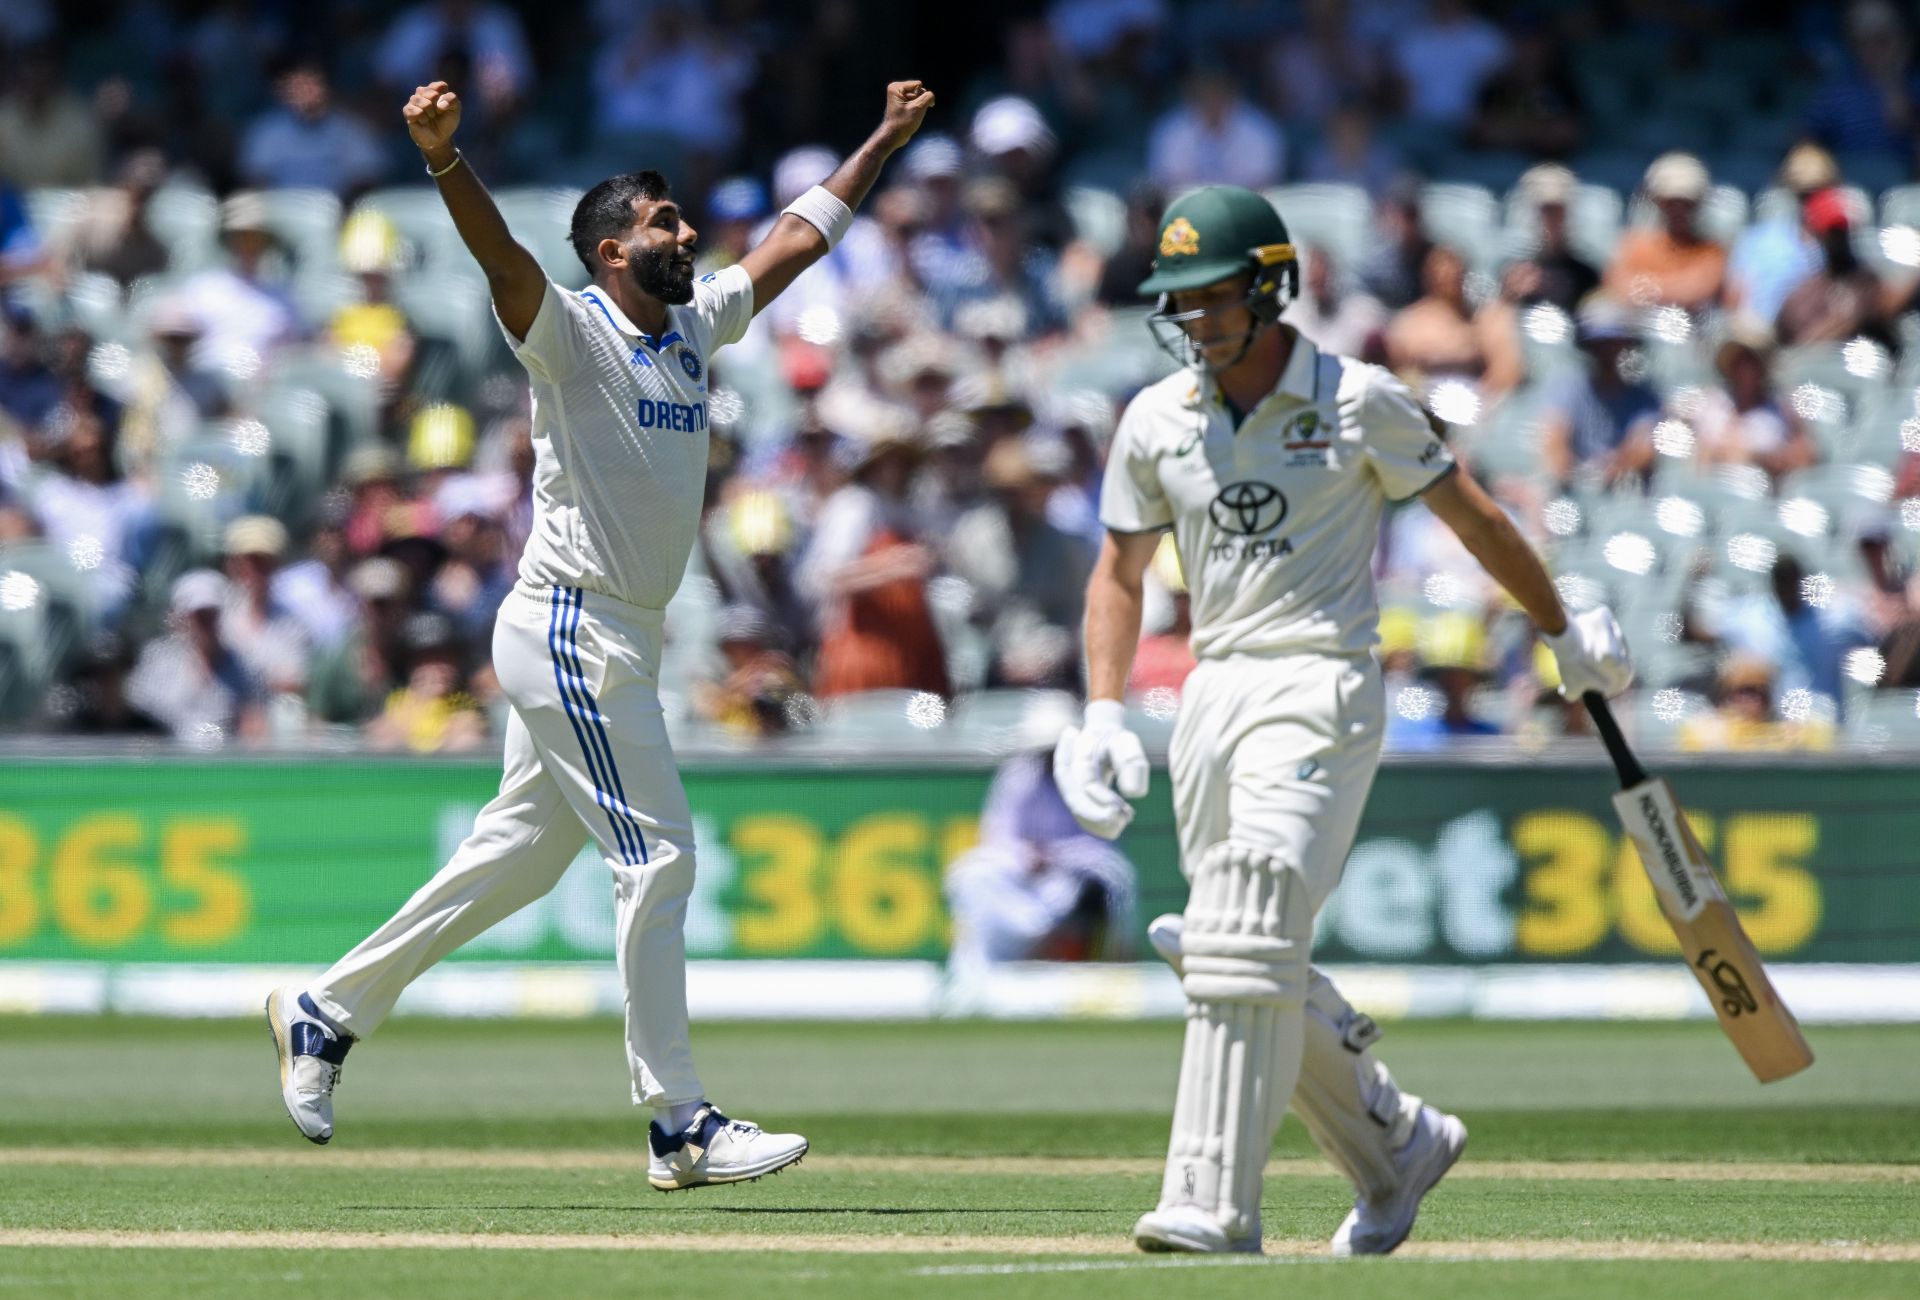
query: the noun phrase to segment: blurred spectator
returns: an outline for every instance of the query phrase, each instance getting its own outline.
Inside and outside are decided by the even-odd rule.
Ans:
[[[197,433],[203,422],[228,413],[230,402],[222,378],[194,361],[194,352],[201,333],[193,313],[175,298],[158,303],[147,322],[153,347],[134,353],[126,387],[127,403],[122,420],[121,463],[131,473],[147,476],[156,471],[159,458]]]
[[[1377,46],[1357,34],[1346,0],[1306,0],[1299,31],[1286,31],[1271,45],[1267,79],[1275,111],[1288,122],[1315,123],[1329,120],[1344,103],[1373,104],[1380,96],[1383,71]]]
[[[1005,96],[985,103],[975,115],[968,134],[971,146],[990,172],[1011,181],[1017,191],[1032,240],[1051,249],[1063,248],[1072,238],[1073,227],[1060,196],[1054,169],[1057,158],[1057,139],[1034,105],[1014,96]]]
[[[1600,283],[1600,274],[1572,250],[1569,241],[1569,214],[1578,190],[1575,174],[1557,163],[1538,164],[1523,175],[1518,185],[1525,202],[1533,208],[1538,222],[1538,243],[1533,252],[1510,265],[1503,277],[1503,296],[1527,305],[1545,302],[1572,316],[1578,306]]]
[[[162,722],[175,739],[203,746],[215,746],[229,739],[256,737],[265,729],[258,685],[220,635],[221,611],[228,598],[227,581],[212,570],[194,570],[175,580],[169,604],[170,633],[144,647],[126,687],[129,704]]]
[[[249,378],[278,348],[299,338],[299,315],[285,288],[267,279],[267,258],[274,245],[263,196],[250,190],[231,195],[220,208],[220,229],[228,264],[194,274],[179,290],[179,299],[194,313],[202,332],[194,356],[197,363]]]
[[[800,333],[829,337],[837,335],[857,308],[874,300],[899,279],[902,268],[896,264],[892,243],[871,216],[856,214],[846,234],[829,254],[803,272],[762,316],[777,336],[784,338]],[[841,157],[833,150],[819,146],[803,146],[786,152],[775,164],[772,181],[772,209],[779,212],[837,168]],[[765,238],[777,217],[770,217],[753,232],[753,243]]]
[[[1697,313],[1719,303],[1726,278],[1727,254],[1724,247],[1700,233],[1696,224],[1700,204],[1710,190],[1707,168],[1691,154],[1670,152],[1655,160],[1646,173],[1642,187],[1660,212],[1661,225],[1655,229],[1634,229],[1623,235],[1603,279],[1610,295],[1637,306],[1677,305]]]
[[[48,252],[31,222],[21,193],[0,169],[0,291],[15,282],[40,273],[48,264]]]
[[[66,734],[89,736],[134,736],[167,734],[167,726],[128,699],[128,677],[136,662],[135,645],[118,633],[102,633],[91,640],[74,675],[71,707],[55,719],[57,730]]]
[[[1789,294],[1823,265],[1819,238],[1806,225],[1806,204],[1815,194],[1840,184],[1840,173],[1831,155],[1817,144],[1801,143],[1788,152],[1779,174],[1780,185],[1792,193],[1795,201],[1790,212],[1751,224],[1733,245],[1728,272],[1728,305],[1731,310],[1746,313],[1767,324],[1775,321]]]
[[[1346,103],[1337,108],[1327,121],[1320,139],[1309,155],[1301,176],[1303,181],[1354,185],[1367,191],[1371,197],[1385,192],[1402,170],[1398,152],[1375,137],[1372,117],[1362,104]]]
[[[1216,70],[1199,72],[1189,79],[1182,103],[1169,110],[1154,126],[1148,145],[1148,171],[1153,180],[1172,193],[1212,182],[1258,189],[1275,184],[1284,172],[1286,154],[1284,140],[1277,125],[1245,99],[1232,75]]]
[[[917,281],[923,285],[949,277],[951,263],[967,255],[967,225],[963,202],[964,153],[952,138],[938,134],[919,136],[902,157],[902,171],[919,200],[907,253]]]
[[[1466,297],[1466,265],[1460,254],[1442,244],[1430,248],[1423,269],[1424,296],[1394,315],[1385,330],[1385,346],[1389,365],[1418,392],[1427,389],[1436,378],[1453,377],[1478,382],[1488,373],[1488,350],[1484,333]]]
[[[1811,582],[1799,559],[1782,552],[1773,565],[1768,590],[1735,599],[1724,607],[1715,631],[1721,644],[1736,655],[1751,656],[1773,667],[1781,691],[1809,691],[1836,704],[1844,698],[1844,654],[1866,642],[1834,597]],[[1818,593],[1818,603],[1809,599],[1809,591]]]
[[[171,251],[150,226],[150,205],[153,195],[166,178],[166,159],[158,150],[144,149],[131,154],[120,166],[114,187],[91,191],[83,216],[75,226],[62,257],[76,268],[109,276],[125,288],[141,277],[163,274],[170,264]]]
[[[790,560],[796,543],[796,528],[786,497],[758,486],[734,492],[723,508],[709,513],[702,530],[702,551],[723,597],[735,607],[755,609],[762,615],[767,646],[799,660],[814,643],[814,614],[796,588]]]
[[[595,130],[610,136],[664,133],[700,159],[696,172],[704,174],[737,145],[744,125],[738,101],[752,80],[755,68],[749,49],[725,31],[710,28],[694,6],[671,2],[654,6],[644,17],[624,25],[621,34],[606,42],[593,68]]]
[[[385,539],[388,518],[394,508],[405,503],[399,482],[402,463],[397,453],[383,444],[371,444],[356,448],[347,458],[341,475],[350,498],[350,513],[346,527],[346,538],[351,553],[357,557],[368,556],[379,550]]]
[[[345,640],[315,657],[307,696],[310,716],[319,722],[358,725],[379,714],[389,695],[400,686],[408,657],[402,633],[407,613],[408,578],[406,569],[391,558],[379,557],[363,561],[349,572],[347,584],[362,608]]]
[[[1303,292],[1288,309],[1286,319],[1325,352],[1367,360],[1377,360],[1382,354],[1382,337],[1389,315],[1377,299],[1351,285],[1329,251],[1311,248],[1304,252]]]
[[[1191,647],[1191,598],[1174,540],[1170,533],[1159,542],[1149,570],[1169,595],[1170,617],[1165,627],[1141,637],[1127,683],[1127,695],[1136,699],[1151,690],[1164,689],[1179,693],[1196,662]]]
[[[533,65],[519,17],[507,5],[480,0],[426,0],[401,12],[393,21],[375,53],[375,72],[390,90],[407,94],[452,60],[467,63],[473,78],[472,91],[463,90],[463,99],[471,95],[493,117],[508,110],[532,89]]]
[[[288,68],[274,83],[279,106],[256,116],[242,138],[237,165],[246,184],[261,188],[308,187],[346,196],[374,184],[385,174],[386,156],[369,127],[354,113],[335,104],[325,72],[318,63],[303,61]]]
[[[1026,214],[1014,185],[1003,177],[988,177],[968,185],[964,204],[970,220],[969,233],[970,255],[947,264],[943,277],[928,286],[935,310],[946,328],[958,328],[963,311],[985,304],[996,304],[1017,315],[1014,337],[1028,339],[1055,333],[1065,328],[1066,317],[1056,292],[1053,257],[1027,237]]]
[[[452,619],[462,643],[472,646],[490,646],[497,611],[514,584],[516,573],[506,554],[506,536],[496,513],[504,504],[486,481],[475,475],[463,474],[446,479],[435,494],[436,511],[445,522],[440,537],[448,556],[434,577],[427,596],[432,607]]]
[[[707,221],[702,227],[700,271],[705,274],[737,263],[753,245],[752,234],[756,226],[767,217],[770,210],[766,188],[756,177],[741,175],[724,180],[713,188],[707,206]]]
[[[66,553],[89,580],[99,619],[109,626],[116,622],[133,594],[139,562],[153,516],[145,486],[122,476],[116,457],[120,409],[117,403],[70,379],[59,404],[50,414],[45,429],[48,466],[57,471],[42,478],[32,493],[32,509],[41,532]]]
[[[1776,720],[1774,714],[1775,671],[1767,660],[1747,655],[1734,655],[1721,668],[1715,691],[1715,711],[1687,719],[1681,727],[1677,743],[1682,750],[1777,751],[1830,748],[1835,734],[1831,720],[1810,716],[1795,720]]]
[[[358,599],[348,585],[350,558],[344,531],[349,509],[345,494],[336,492],[326,498],[305,548],[306,557],[276,570],[272,580],[272,600],[298,620],[317,656],[334,649],[347,638],[359,610]]]
[[[1776,483],[1782,476],[1812,464],[1817,457],[1817,446],[1797,416],[1781,407],[1773,394],[1770,375],[1772,340],[1767,332],[1740,327],[1716,351],[1716,368],[1723,386],[1707,388],[1702,394],[1700,408],[1692,422],[1698,436],[1697,458],[1704,464],[1752,464],[1764,469]]]
[[[1150,274],[1157,251],[1160,219],[1165,207],[1165,193],[1158,185],[1144,181],[1134,184],[1127,196],[1125,233],[1121,247],[1106,261],[1096,296],[1099,302],[1107,306],[1135,307],[1142,302],[1137,287]]]
[[[1474,694],[1489,678],[1485,630],[1477,615],[1456,609],[1432,614],[1418,624],[1415,634],[1416,654],[1426,686],[1405,686],[1388,718],[1387,746],[1399,750],[1434,749],[1455,738],[1499,735],[1499,727],[1477,716],[1471,707]]]
[[[1081,829],[1067,809],[1051,776],[1051,748],[1075,717],[1069,696],[1037,693],[1019,727],[1018,752],[999,766],[981,814],[979,843],[948,866],[943,878],[954,925],[949,971],[959,981],[978,977],[987,967],[1001,962],[1040,960],[1121,960],[1129,958],[1137,891],[1133,866],[1115,846]]]
[[[0,318],[4,319],[5,334],[0,337],[0,413],[25,432],[37,431],[61,399],[62,383],[48,363],[48,346],[32,313],[23,305],[0,297]]]
[[[1893,587],[1888,603],[1890,616],[1885,619],[1886,629],[1878,644],[1885,661],[1885,668],[1878,684],[1882,689],[1905,689],[1920,688],[1920,574],[1912,574],[1902,582],[1882,584]]]
[[[1480,89],[1467,139],[1474,148],[1512,151],[1542,157],[1564,157],[1580,149],[1585,132],[1583,99],[1573,78],[1566,53],[1550,29],[1536,22],[1517,29],[1507,62]]]
[[[286,527],[271,516],[257,515],[239,517],[227,527],[224,540],[228,586],[220,626],[221,638],[270,697],[288,697],[298,701],[307,687],[311,643],[303,625],[274,595],[274,578],[289,549]]]
[[[0,99],[0,171],[22,189],[90,186],[102,179],[103,145],[98,123],[88,102],[62,85],[58,58],[52,49],[44,45],[10,54],[10,88]]]
[[[1390,46],[1389,57],[1408,116],[1418,124],[1457,128],[1468,122],[1483,85],[1508,56],[1508,40],[1497,27],[1474,14],[1464,0],[1430,0],[1427,16],[1399,33]]]
[[[773,646],[774,630],[763,612],[753,605],[728,605],[721,610],[718,621],[718,639],[726,674],[720,682],[705,686],[697,695],[700,716],[741,737],[762,738],[790,730],[793,707],[803,694],[803,686],[790,656]]]
[[[881,408],[860,410],[845,421],[858,442],[850,449],[848,479],[825,503],[798,573],[801,589],[821,612],[822,634],[813,692],[823,698],[867,690],[904,688],[949,695],[952,689],[925,590],[936,560],[921,538],[910,494],[914,474],[926,453],[909,435],[905,413]]]
[[[1844,190],[1830,187],[1811,196],[1803,208],[1807,232],[1818,242],[1822,264],[1790,293],[1781,306],[1776,326],[1782,344],[1839,343],[1863,334],[1891,348],[1897,346],[1891,318],[1900,301],[1911,294],[1911,284],[1898,289],[1882,283],[1874,271],[1857,256],[1853,243],[1853,222]]]
[[[986,454],[983,472],[988,499],[960,514],[946,537],[943,551],[948,571],[970,584],[973,620],[987,632],[993,655],[988,684],[1023,686],[1068,686],[1078,670],[1077,638],[1091,558],[1081,538],[1056,528],[1047,517],[1047,501],[1069,467],[1066,448],[1058,439],[1041,443],[1030,436],[1001,439]]]
[[[1408,181],[1397,184],[1374,205],[1374,228],[1360,270],[1361,281],[1370,293],[1391,311],[1406,307],[1421,295],[1424,269],[1431,244],[1424,232],[1419,209],[1417,182]]]
[[[1920,105],[1920,75],[1913,67],[1910,34],[1898,10],[1885,0],[1855,0],[1846,17],[1847,58],[1820,83],[1807,107],[1807,127],[1817,141],[1838,153],[1876,153],[1886,155],[1911,170],[1915,160],[1916,107]]]
[[[1603,482],[1611,483],[1644,470],[1652,459],[1651,432],[1661,413],[1660,397],[1642,382],[1625,377],[1621,363],[1635,342],[1629,311],[1618,304],[1595,300],[1583,307],[1577,321],[1577,338],[1587,365],[1556,380],[1542,399],[1541,452],[1547,470],[1557,484],[1569,482],[1578,466],[1591,466]]]
[[[391,417],[393,405],[401,398],[419,347],[406,313],[393,298],[393,281],[403,264],[403,244],[390,218],[376,209],[357,210],[342,226],[339,250],[340,269],[358,279],[359,299],[342,304],[328,325],[328,338],[342,353],[343,364],[375,382],[382,411]]]
[[[406,683],[388,696],[379,715],[367,724],[365,742],[374,749],[406,749],[416,753],[455,752],[476,749],[486,740],[486,716],[478,700],[468,692],[460,664],[460,650],[453,623],[440,613],[418,613],[407,619],[401,632],[408,664]]]

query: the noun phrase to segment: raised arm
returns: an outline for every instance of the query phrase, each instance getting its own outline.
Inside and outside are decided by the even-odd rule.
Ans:
[[[887,159],[914,136],[934,102],[934,94],[917,79],[892,83],[887,87],[885,117],[870,137],[817,187],[781,214],[765,239],[740,260],[754,286],[754,312],[760,312],[801,274],[830,250],[829,239],[822,226],[835,230],[836,240],[853,211],[867,196]],[[796,215],[796,209],[808,209],[808,217]]]
[[[462,113],[459,98],[442,80],[418,87],[402,110],[410,136],[421,152],[461,238],[484,272],[500,322],[523,342],[538,313],[547,279],[535,257],[517,242],[483,184],[452,143]]]

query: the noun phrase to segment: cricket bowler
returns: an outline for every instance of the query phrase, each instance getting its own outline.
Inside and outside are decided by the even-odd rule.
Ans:
[[[1569,618],[1540,560],[1485,491],[1457,467],[1436,422],[1388,370],[1322,351],[1279,318],[1298,290],[1299,260],[1275,208],[1250,190],[1213,185],[1184,195],[1165,211],[1152,272],[1139,289],[1159,302],[1149,325],[1186,368],[1140,392],[1125,409],[1109,451],[1099,512],[1107,533],[1088,586],[1086,625],[1089,696],[1081,726],[1064,732],[1055,751],[1055,777],[1074,816],[1095,834],[1118,837],[1149,782],[1142,742],[1125,727],[1122,696],[1141,628],[1142,580],[1162,531],[1171,528],[1190,588],[1196,667],[1186,681],[1169,759],[1182,869],[1191,887],[1184,918],[1156,923],[1152,937],[1181,973],[1189,1011],[1160,1204],[1137,1221],[1134,1240],[1145,1251],[1260,1252],[1262,1171],[1283,1112],[1291,1103],[1325,1156],[1353,1182],[1357,1200],[1331,1241],[1334,1255],[1386,1254],[1408,1237],[1422,1197],[1457,1160],[1467,1137],[1460,1120],[1401,1090],[1371,1049],[1380,1032],[1309,961],[1314,916],[1339,881],[1380,756],[1384,717],[1371,560],[1385,505],[1420,496],[1537,623],[1557,657],[1566,694],[1617,694],[1632,681],[1627,650],[1613,613],[1601,606]]]
[[[756,1178],[799,1161],[808,1142],[726,1117],[707,1100],[689,1049],[683,929],[696,866],[691,814],[668,740],[658,689],[664,610],[680,583],[694,543],[708,462],[710,369],[715,351],[739,339],[754,316],[837,243],[889,157],[915,134],[935,98],[918,80],[889,84],[882,123],[837,170],[786,208],[765,239],[733,266],[695,280],[696,234],[655,170],[611,176],[585,192],[571,218],[571,242],[593,282],[576,294],[557,287],[511,233],[486,189],[454,144],[462,103],[444,81],[418,87],[402,115],[462,239],[486,275],[498,323],[531,378],[535,454],[533,531],[495,627],[492,662],[510,706],[500,789],[449,862],[386,923],[311,984],[278,989],[266,1000],[286,1106],[302,1134],[320,1144],[333,1136],[333,1093],[350,1046],[376,1031],[409,983],[448,953],[550,890],[591,834],[614,879],[617,963],[626,989],[626,1045],[635,1103],[651,1106],[649,1183],[663,1191]]]

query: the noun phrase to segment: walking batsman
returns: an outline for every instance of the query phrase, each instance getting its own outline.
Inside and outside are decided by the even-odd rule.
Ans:
[[[913,137],[935,97],[917,80],[889,84],[883,122],[851,157],[787,208],[766,239],[732,268],[694,279],[695,234],[657,171],[640,171],[604,179],[582,197],[572,216],[571,241],[593,282],[577,294],[559,289],[512,236],[488,193],[453,143],[462,105],[444,81],[417,88],[402,115],[461,237],[487,277],[497,318],[533,383],[535,521],[514,588],[498,613],[493,665],[510,705],[501,788],[450,861],[384,925],[310,985],[277,989],[267,1001],[286,1105],[301,1133],[318,1144],[333,1136],[332,1094],[350,1045],[376,1031],[412,979],[462,944],[549,891],[590,834],[613,873],[617,957],[626,992],[626,1044],[635,1103],[651,1106],[649,1182],[662,1191],[755,1178],[799,1161],[807,1141],[729,1119],[707,1102],[689,1050],[683,927],[696,865],[690,810],[671,753],[657,689],[664,609],[680,583],[695,536],[708,458],[708,381],[714,351],[740,338],[752,317],[840,239],[888,157]]]
[[[1298,289],[1298,260],[1279,214],[1254,192],[1210,186],[1182,196],[1164,215],[1154,269],[1140,291],[1160,298],[1150,325],[1186,368],[1137,394],[1124,413],[1110,449],[1100,508],[1107,535],[1088,588],[1086,630],[1090,695],[1082,725],[1063,734],[1055,753],[1056,780],[1079,822],[1109,839],[1121,834],[1148,782],[1142,743],[1125,728],[1122,695],[1141,626],[1141,581],[1162,530],[1172,528],[1190,588],[1197,664],[1187,681],[1169,758],[1182,867],[1191,889],[1183,920],[1156,922],[1155,942],[1182,973],[1189,1013],[1160,1205],[1137,1221],[1135,1243],[1150,1251],[1259,1252],[1262,1170],[1282,1114],[1290,1102],[1327,1158],[1351,1179],[1358,1197],[1331,1242],[1335,1255],[1388,1253],[1409,1235],[1421,1198],[1458,1158],[1467,1137],[1461,1121],[1402,1091],[1370,1050],[1380,1031],[1308,963],[1314,916],[1338,882],[1379,760],[1384,692],[1372,649],[1378,615],[1369,566],[1385,504],[1420,496],[1537,623],[1557,656],[1566,694],[1620,692],[1632,673],[1616,619],[1603,607],[1568,618],[1539,559],[1483,490],[1456,466],[1435,422],[1387,370],[1321,351],[1278,318]]]

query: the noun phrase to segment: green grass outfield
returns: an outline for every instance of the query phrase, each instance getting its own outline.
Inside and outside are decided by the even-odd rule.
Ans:
[[[1380,1049],[1406,1085],[1461,1113],[1473,1131],[1466,1159],[1428,1201],[1412,1242],[1392,1260],[1328,1261],[1319,1254],[1350,1198],[1291,1121],[1282,1130],[1266,1187],[1267,1260],[1178,1260],[1133,1254],[1126,1232],[1155,1198],[1180,1034],[1175,1024],[723,1025],[697,1031],[695,1044],[712,1096],[735,1113],[809,1134],[814,1150],[798,1169],[754,1184],[664,1197],[644,1185],[643,1118],[629,1107],[618,1024],[397,1021],[351,1057],[340,1089],[338,1138],[326,1149],[301,1142],[280,1109],[272,1054],[263,1023],[0,1019],[0,1296],[251,1296],[289,1288],[372,1296],[628,1296],[656,1291],[737,1296],[1256,1296],[1632,1296],[1920,1297],[1920,1028],[1827,1028],[1809,1034],[1821,1061],[1804,1077],[1761,1089],[1712,1025],[1407,1024],[1391,1026]]]

